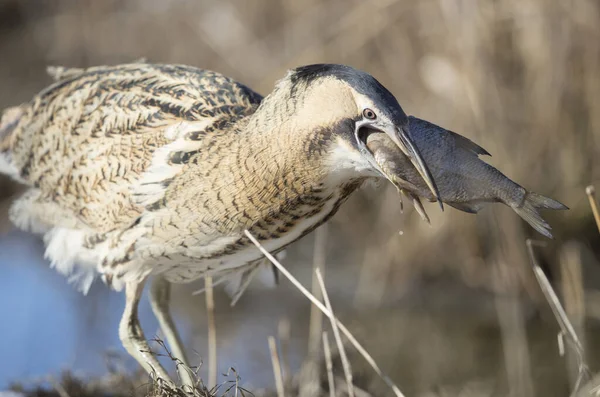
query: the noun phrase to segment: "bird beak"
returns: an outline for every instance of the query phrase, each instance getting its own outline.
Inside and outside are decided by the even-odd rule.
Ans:
[[[409,125],[407,124],[406,126],[400,127],[395,126],[392,128],[385,129],[384,131],[400,149],[410,160],[431,191],[438,202],[442,211],[443,211],[443,203],[437,187],[433,178],[416,145],[415,145],[410,137]]]
[[[417,147],[413,142],[410,136],[410,132],[408,122],[405,126],[399,127],[393,124],[377,122],[364,121],[356,123],[355,128],[356,139],[363,148],[372,155],[374,154],[366,147],[366,137],[361,132],[361,128],[373,129],[386,134],[410,161],[426,184],[438,202],[443,212],[443,203],[440,194],[429,169],[422,157]],[[382,175],[395,184],[395,183],[381,168],[377,161],[373,158],[374,165]]]

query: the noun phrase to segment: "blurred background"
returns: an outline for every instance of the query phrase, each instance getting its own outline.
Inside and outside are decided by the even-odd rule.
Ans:
[[[348,64],[369,72],[394,93],[406,112],[469,137],[493,154],[488,161],[527,188],[564,202],[571,211],[545,214],[556,238],[536,251],[542,266],[562,300],[582,341],[592,373],[600,370],[600,237],[584,190],[589,183],[600,187],[600,4],[594,0],[499,0],[481,3],[463,0],[254,0],[0,0],[0,109],[24,102],[51,82],[44,69],[49,65],[76,67],[123,63],[145,58],[150,62],[187,64],[222,72],[266,95],[290,67],[325,62]],[[334,309],[402,390],[410,396],[567,396],[572,389],[578,369],[572,354],[560,357],[556,335],[560,330],[535,280],[525,246],[525,238],[542,239],[510,209],[496,204],[475,216],[426,204],[433,225],[423,223],[409,204],[402,210],[396,190],[384,184],[364,188],[350,199],[317,238],[317,261],[324,251],[325,279]],[[97,282],[87,296],[80,295],[46,264],[40,239],[9,227],[6,215],[9,197],[17,188],[4,178],[0,182],[2,202],[0,258],[0,390],[15,382],[34,382],[56,378],[66,369],[84,378],[103,376],[111,370],[134,370],[136,366],[120,346],[117,329],[124,298]],[[270,269],[265,269],[234,308],[222,288],[216,291],[216,320],[219,375],[234,367],[244,386],[253,391],[275,388],[266,337],[280,335],[287,376],[302,373],[308,354],[310,303],[284,279],[276,286]],[[191,293],[203,287],[203,282],[175,287],[173,309],[194,365],[207,360],[205,296]],[[315,249],[315,233],[289,247],[284,263],[305,285],[310,285]],[[389,390],[349,347],[356,385],[374,395],[391,395]],[[142,301],[140,317],[147,336],[159,335],[147,301]]]

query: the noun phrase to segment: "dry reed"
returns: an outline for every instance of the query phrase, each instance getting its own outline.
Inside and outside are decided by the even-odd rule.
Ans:
[[[586,194],[588,197],[589,201],[598,230],[600,233],[600,211],[598,208],[598,206],[595,195],[595,189],[593,185],[590,185],[586,187]]]
[[[339,331],[339,327],[336,320],[334,312],[332,308],[324,282],[324,281],[318,268],[316,268],[315,271],[322,295],[325,306],[331,314],[330,318],[331,322],[331,325],[343,368],[348,390],[349,397],[354,397],[354,389],[352,377],[352,371],[341,336]]]
[[[325,359],[327,375],[329,391],[329,397],[336,397],[335,388],[335,382],[333,374],[333,365],[330,346],[327,332],[323,331],[322,335],[324,355]]]
[[[544,295],[553,313],[560,328],[559,338],[566,338],[576,355],[578,368],[578,375],[572,390],[571,396],[576,396],[579,390],[590,378],[590,372],[585,360],[585,354],[583,346],[559,299],[543,271],[537,261],[534,250],[534,246],[545,246],[542,242],[527,239],[526,244],[535,276]]]
[[[275,338],[273,336],[269,336],[268,341],[269,348],[272,364],[277,394],[277,397],[285,397],[284,386],[284,381],[283,377],[280,357],[279,355]]]
[[[238,79],[265,94],[288,67],[317,62],[347,63],[372,73],[395,94],[406,112],[432,121],[474,139],[495,155],[490,161],[522,185],[565,202],[573,210],[549,219],[558,237],[579,242],[591,249],[581,260],[582,271],[591,270],[585,300],[595,298],[599,287],[593,273],[597,262],[597,236],[581,226],[595,219],[582,195],[587,184],[600,184],[600,112],[595,111],[600,100],[600,23],[600,4],[594,0],[568,2],[537,0],[506,0],[472,3],[457,0],[381,1],[266,0],[255,2],[220,1],[130,0],[98,2],[94,0],[41,2],[0,0],[2,63],[0,67],[0,108],[23,102],[50,81],[43,73],[47,63],[79,67],[126,62],[145,55],[152,62],[185,63],[215,70]],[[486,215],[469,216],[450,209],[441,215],[432,210],[432,228],[415,222],[410,208],[402,218],[404,234],[397,244],[381,244],[381,238],[397,234],[400,203],[381,199],[382,190],[367,189],[356,194],[333,219],[328,240],[332,260],[327,269],[327,279],[345,282],[364,271],[360,286],[366,301],[381,305],[413,303],[404,286],[430,293],[425,284],[430,280],[462,280],[470,286],[485,288],[491,284],[492,266],[484,266],[498,241],[489,236],[494,226],[480,220]],[[426,340],[416,338],[400,352],[407,357],[428,357],[428,363],[412,376],[413,363],[399,359],[392,375],[402,377],[403,387],[435,388],[434,374],[444,372],[440,353]],[[196,302],[180,299],[175,305],[190,322],[198,321]],[[531,350],[531,367],[553,372],[550,361]],[[547,255],[549,269],[559,269],[559,256]],[[560,371],[551,378],[535,383],[562,384]],[[232,337],[230,328],[219,328],[219,342]],[[13,187],[2,179],[0,194],[7,197]],[[588,321],[590,339],[597,333],[594,322]],[[587,304],[587,316],[599,311],[593,305]],[[441,317],[434,313],[427,320],[436,324]],[[83,298],[75,303],[78,311],[85,307]],[[366,262],[361,270],[352,265],[362,261]],[[235,312],[242,320],[252,315]],[[509,236],[522,245],[520,236]],[[478,365],[469,372],[479,374]],[[383,328],[388,320],[378,319]],[[465,324],[463,333],[472,332]]]
[[[214,307],[215,309],[214,300],[212,276],[205,276],[205,297],[207,313],[208,327],[208,366],[209,370],[208,383],[209,387],[214,387],[217,383],[217,344],[216,337],[217,337],[215,320]]]
[[[293,285],[328,317],[334,320],[339,328],[344,334],[356,349],[363,357],[377,374],[392,390],[396,396],[403,397],[404,395],[400,390],[386,374],[385,375],[371,356],[342,323],[334,317],[332,313],[318,300],[283,266],[278,262],[276,258],[269,253],[247,229],[243,232],[250,240],[268,259],[272,263],[278,268],[281,272]]]

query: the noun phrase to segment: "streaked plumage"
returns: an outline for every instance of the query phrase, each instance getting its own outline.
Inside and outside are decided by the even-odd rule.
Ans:
[[[247,229],[270,251],[277,252],[326,221],[366,178],[383,177],[364,143],[365,131],[384,131],[413,164],[435,196],[440,196],[427,168],[409,138],[407,118],[392,94],[368,74],[342,65],[312,65],[292,70],[265,99],[238,82],[213,72],[177,65],[134,64],[86,69],[55,69],[53,75],[59,80],[35,96],[30,102],[5,111],[0,127],[0,171],[30,187],[12,206],[10,217],[18,227],[44,235],[46,255],[54,267],[86,291],[97,273],[118,290],[125,285],[126,305],[119,332],[125,347],[149,372],[168,377],[158,362],[150,355],[137,318],[137,305],[147,276],[155,276],[151,296],[156,315],[175,354],[187,361],[167,311],[168,282],[187,282],[206,275],[219,276],[245,270],[262,256],[242,233]],[[191,383],[189,376],[182,374],[183,383]]]
[[[438,188],[443,202],[462,211],[476,213],[488,203],[500,202],[510,207],[536,230],[551,239],[551,228],[538,212],[539,209],[563,210],[568,208],[561,203],[544,196],[528,191],[479,158],[482,155],[490,155],[487,151],[465,137],[423,120],[409,116],[409,122],[412,139],[430,170]],[[395,144],[384,134],[378,133],[369,135],[367,144],[381,168],[399,188],[412,198],[417,210],[427,221],[428,218],[421,205],[419,196],[431,201],[436,200],[410,162],[402,153],[395,149]]]
[[[316,139],[328,140],[330,133],[325,127],[318,137],[288,134],[278,139],[260,129],[266,118],[279,117],[280,105],[271,101],[271,109],[248,128],[248,116],[254,113],[262,98],[246,87],[215,73],[179,66],[141,64],[106,68],[95,68],[67,77],[42,92],[31,103],[21,107],[22,114],[4,144],[10,148],[9,160],[18,179],[34,187],[13,206],[11,217],[20,226],[26,221],[37,229],[47,230],[48,256],[60,270],[65,258],[51,249],[58,239],[77,255],[76,262],[93,256],[101,272],[119,289],[122,278],[139,278],[152,269],[173,281],[185,281],[197,278],[210,266],[208,260],[234,254],[249,245],[242,232],[246,227],[264,240],[282,238],[302,221],[323,211],[330,212],[361,182],[360,177],[335,187],[325,186],[325,173],[315,161],[323,161],[321,151],[310,147]],[[298,237],[317,225],[316,221],[296,233]],[[253,248],[248,259],[260,257]],[[280,160],[276,154],[283,151],[289,154]],[[314,184],[303,183],[308,179],[315,179]],[[247,127],[252,134],[242,133]]]

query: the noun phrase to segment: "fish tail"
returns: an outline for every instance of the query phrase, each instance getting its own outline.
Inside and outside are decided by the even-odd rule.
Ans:
[[[550,198],[533,192],[528,192],[525,200],[530,202],[537,208],[541,209],[562,210],[568,210],[569,208],[565,205],[556,200]]]
[[[528,192],[525,197],[521,206],[519,207],[513,207],[514,211],[531,225],[534,229],[543,235],[551,239],[553,238],[550,225],[542,218],[539,212],[540,209],[563,210],[569,209],[568,207],[557,201],[539,194],[531,192]]]

